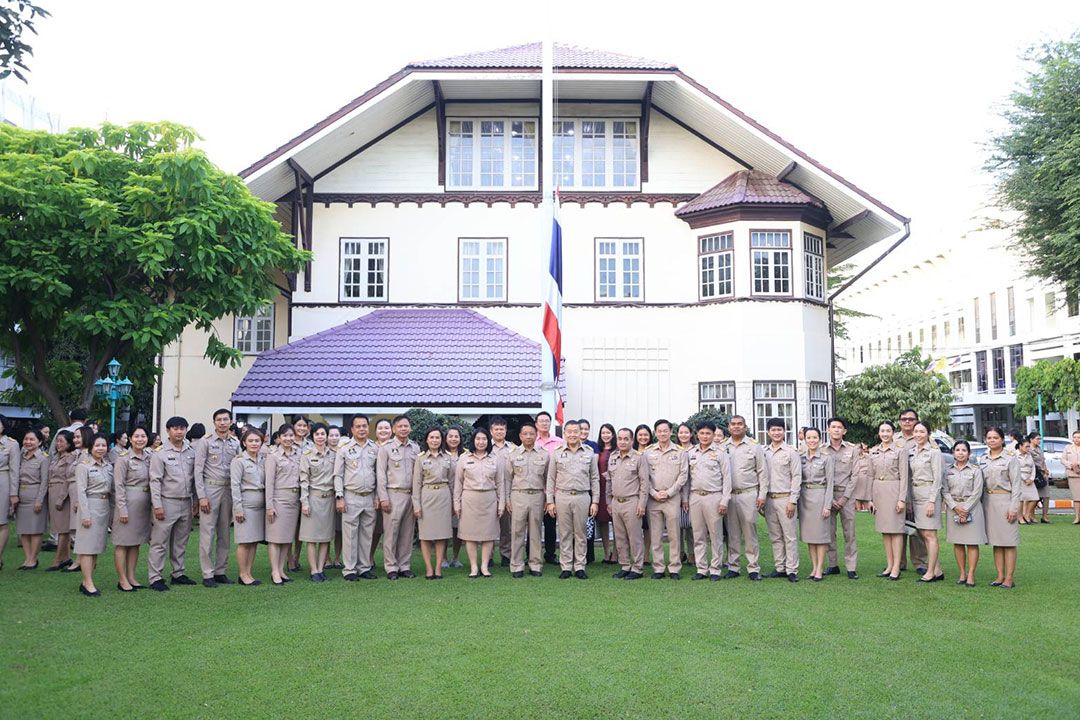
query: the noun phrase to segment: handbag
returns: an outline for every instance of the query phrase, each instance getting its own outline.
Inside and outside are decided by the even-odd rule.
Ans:
[[[1040,467],[1035,467],[1035,479],[1034,483],[1037,489],[1041,489],[1046,487],[1048,483],[1046,478],[1042,471]]]

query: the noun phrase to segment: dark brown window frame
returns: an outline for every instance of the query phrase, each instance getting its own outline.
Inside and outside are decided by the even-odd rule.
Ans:
[[[752,228],[748,230],[748,237],[749,252],[748,257],[749,265],[750,297],[773,298],[795,297],[794,292],[795,283],[794,276],[794,234],[791,228],[777,228]],[[764,249],[777,250],[783,248],[755,248],[752,243],[752,237],[754,233],[787,233],[789,237],[789,245],[787,249],[789,256],[789,291],[785,293],[768,293],[756,292],[754,286],[754,266],[753,255],[755,251]]]
[[[735,234],[734,229],[698,235],[696,240],[697,246],[697,258],[695,272],[695,278],[697,286],[698,303],[711,303],[735,297],[736,275],[735,250]],[[701,258],[705,255],[717,255],[727,253],[731,255],[731,293],[713,296],[706,298],[702,296],[701,269]],[[704,238],[731,234],[732,240],[732,250],[724,250],[713,253],[703,253],[701,249],[701,242]]]

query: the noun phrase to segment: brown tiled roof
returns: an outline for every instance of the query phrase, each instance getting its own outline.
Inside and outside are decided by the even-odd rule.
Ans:
[[[458,69],[491,68],[540,68],[542,60],[541,42],[515,46],[411,63],[407,67],[411,69],[454,68]],[[631,70],[678,70],[674,64],[632,56],[559,43],[554,43],[554,66],[561,68]]]
[[[758,204],[808,205],[820,208],[826,207],[822,201],[808,194],[791,184],[778,180],[773,176],[762,172],[750,170],[744,170],[733,173],[716,185],[702,193],[675,212],[678,217],[694,213],[733,205]]]

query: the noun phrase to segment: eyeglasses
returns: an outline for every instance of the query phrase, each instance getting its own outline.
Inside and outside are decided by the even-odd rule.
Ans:
[[[900,420],[902,422],[915,422],[917,418],[913,417],[901,417]]]

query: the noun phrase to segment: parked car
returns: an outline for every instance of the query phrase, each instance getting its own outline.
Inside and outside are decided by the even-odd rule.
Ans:
[[[1067,483],[1066,472],[1060,458],[1063,451],[1071,442],[1068,438],[1051,436],[1042,438],[1042,446],[1046,463],[1052,479],[1056,487],[1067,487]]]

